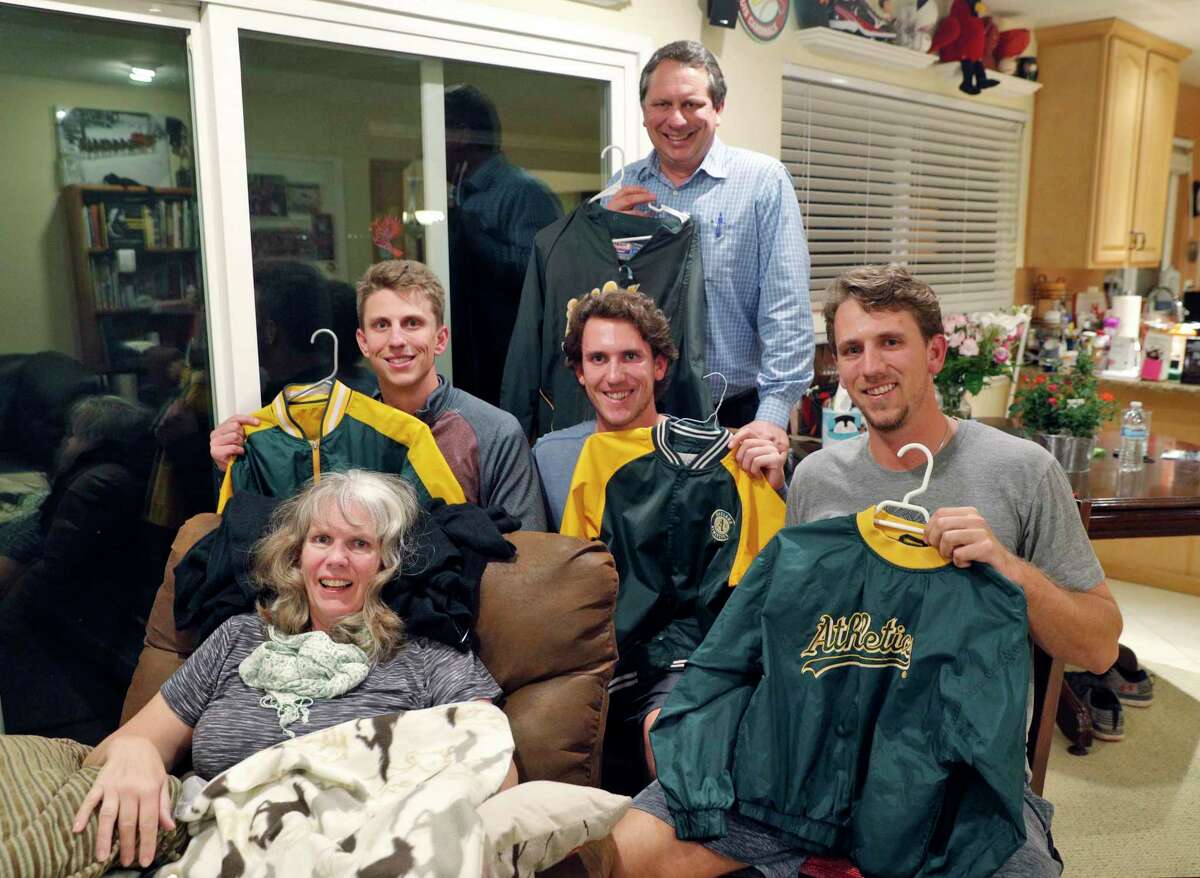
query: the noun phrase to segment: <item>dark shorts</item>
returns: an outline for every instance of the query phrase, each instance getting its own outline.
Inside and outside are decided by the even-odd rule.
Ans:
[[[731,812],[727,816],[727,833],[723,838],[703,843],[709,850],[752,867],[765,878],[795,878],[806,857],[801,844],[787,833],[756,820]],[[1018,849],[994,874],[993,878],[1057,878],[1061,875],[1063,866],[1050,834],[1053,806],[1026,786],[1024,796],[1024,819],[1027,837],[1025,845]],[[656,780],[636,796],[632,806],[674,826],[661,785]]]
[[[651,712],[664,706],[669,695],[682,676],[682,669],[649,675],[632,672],[615,676],[609,687],[610,698],[609,717],[623,723],[632,723],[640,730],[645,719]]]
[[[648,715],[665,704],[672,689],[682,675],[682,671],[669,671],[644,678],[631,674],[618,674],[610,685],[608,720],[604,737],[602,774],[606,789],[625,795],[634,796],[650,781],[644,752],[643,725]]]

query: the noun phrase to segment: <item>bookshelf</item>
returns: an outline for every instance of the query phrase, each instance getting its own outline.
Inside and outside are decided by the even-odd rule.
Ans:
[[[62,192],[72,253],[82,361],[97,372],[137,372],[140,350],[157,341],[184,349],[190,336],[200,290],[199,215],[192,189],[97,185],[69,185]]]

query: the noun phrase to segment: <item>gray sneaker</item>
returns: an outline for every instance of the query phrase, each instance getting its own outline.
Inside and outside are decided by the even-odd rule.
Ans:
[[[1152,675],[1140,667],[1131,673],[1123,669],[1118,665],[1114,665],[1108,672],[1099,678],[1105,686],[1112,690],[1123,704],[1138,708],[1146,707],[1153,703],[1153,695],[1154,679]]]
[[[1096,739],[1107,741],[1121,741],[1124,737],[1124,722],[1122,705],[1115,693],[1104,684],[1102,677],[1085,672],[1067,672],[1064,676],[1067,683],[1087,708],[1092,719],[1093,735]]]
[[[1082,699],[1091,713],[1094,738],[1106,741],[1121,741],[1124,737],[1124,724],[1122,703],[1111,690],[1105,687],[1095,687],[1087,690]]]

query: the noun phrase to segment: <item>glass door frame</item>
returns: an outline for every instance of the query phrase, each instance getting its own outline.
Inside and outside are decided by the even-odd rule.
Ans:
[[[567,75],[607,82],[609,95],[602,121],[610,142],[620,144],[631,158],[643,147],[636,95],[639,70],[652,49],[647,38],[611,34],[615,48],[596,47],[595,33],[547,19],[528,32],[547,36],[531,36],[489,26],[486,21],[502,10],[476,9],[482,23],[434,19],[345,6],[337,3],[302,0],[289,4],[289,14],[245,8],[248,2],[206,3],[190,39],[196,124],[196,159],[202,194],[212,383],[217,419],[259,408],[257,336],[255,328],[239,37],[241,30],[314,41],[330,45],[389,51],[421,58],[421,114],[425,208],[447,212],[442,60],[458,60]],[[445,222],[427,228],[428,263],[445,283],[449,275],[448,232]],[[449,370],[449,350],[438,364],[442,371]]]
[[[608,98],[598,124],[609,142],[621,146],[628,161],[647,151],[650,143],[641,126],[637,94],[639,71],[655,47],[649,37],[496,8],[446,2],[432,12],[427,0],[364,0],[352,6],[333,0],[97,0],[0,0],[6,5],[180,29],[188,33],[192,114],[212,390],[217,420],[260,408],[257,339],[253,290],[239,36],[242,30],[345,46],[390,51],[422,58],[421,113],[426,207],[446,211],[447,190],[444,172],[433,165],[444,161],[443,60],[457,60],[585,78],[608,84]],[[448,280],[448,238],[445,223],[429,227],[429,262],[440,278]],[[617,171],[615,154],[610,154],[608,173]],[[449,350],[441,367],[449,369]]]

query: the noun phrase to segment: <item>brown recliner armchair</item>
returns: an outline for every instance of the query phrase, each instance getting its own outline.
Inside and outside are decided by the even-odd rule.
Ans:
[[[482,580],[477,630],[481,643],[480,656],[507,696],[505,707],[516,745],[515,757],[521,780],[551,780],[596,786],[600,782],[600,756],[607,710],[607,689],[617,657],[613,617],[618,581],[612,557],[603,545],[554,534],[519,532],[507,535],[519,551],[514,561],[489,563]],[[210,513],[188,519],[176,536],[146,630],[145,644],[124,704],[122,724],[146,704],[197,645],[186,632],[176,631],[174,619],[174,568],[189,548],[218,525],[221,517]]]

